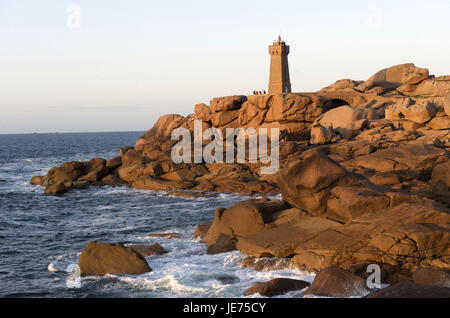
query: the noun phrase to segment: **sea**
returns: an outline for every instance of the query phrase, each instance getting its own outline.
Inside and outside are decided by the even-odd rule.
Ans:
[[[280,277],[293,278],[312,282],[314,274],[298,270],[258,271],[241,266],[240,262],[246,256],[237,251],[207,256],[205,245],[192,237],[198,223],[214,220],[214,208],[221,207],[226,208],[249,197],[218,193],[217,197],[196,199],[175,197],[152,191],[133,189],[126,187],[91,186],[88,190],[73,190],[61,196],[44,195],[43,187],[30,185],[29,180],[36,175],[45,175],[49,169],[68,161],[86,161],[95,157],[110,158],[117,156],[122,146],[133,145],[143,132],[112,132],[108,133],[64,133],[0,135],[0,297],[84,298],[89,297],[192,298],[244,298],[244,291],[256,283]],[[81,251],[88,242],[93,240],[105,242],[120,242],[124,244],[160,244],[167,250],[167,254],[145,258],[154,271],[141,275],[113,275],[78,277],[76,267]],[[177,233],[180,238],[148,237],[148,233]],[[288,293],[278,297],[302,297],[302,291]],[[263,297],[257,294],[249,297]]]

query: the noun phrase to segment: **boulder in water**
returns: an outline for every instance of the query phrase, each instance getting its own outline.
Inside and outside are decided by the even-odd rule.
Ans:
[[[162,255],[168,253],[161,245],[157,244],[154,244],[150,245],[131,245],[129,246],[140,254],[145,257],[145,256]]]
[[[408,282],[401,283],[395,284],[389,287],[376,291],[364,297],[367,298],[450,298],[450,288],[437,286],[430,286],[421,284],[417,284]]]
[[[114,244],[94,241],[90,241],[82,251],[78,263],[82,276],[91,275],[120,274],[141,274],[152,271],[148,264],[143,256],[131,247],[126,247],[119,243]]]
[[[266,282],[259,282],[255,284],[245,291],[245,296],[256,294],[261,294],[259,295],[270,297],[283,294],[292,291],[301,290],[311,285],[310,283],[300,280],[285,278],[276,278]]]
[[[335,267],[330,267],[324,269],[317,274],[310,288],[305,293],[323,296],[341,297],[360,296],[368,294],[369,290],[367,289],[365,280],[360,277],[342,269]]]

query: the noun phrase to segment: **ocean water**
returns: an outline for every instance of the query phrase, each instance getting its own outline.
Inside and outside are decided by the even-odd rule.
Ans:
[[[42,187],[29,185],[29,179],[35,175],[44,175],[52,167],[67,161],[86,161],[94,157],[112,158],[117,155],[120,148],[125,145],[133,145],[142,132],[122,132],[118,133],[87,133],[0,135],[0,297],[214,297],[243,297],[244,291],[256,282],[281,277],[301,279],[312,282],[314,275],[297,270],[285,270],[261,272],[239,266],[240,260],[245,256],[236,251],[215,255],[207,255],[205,245],[192,239],[196,224],[213,220],[215,207],[227,207],[246,198],[240,196],[219,194],[216,198],[191,199],[168,196],[152,191],[107,187],[92,187],[87,190],[74,190],[62,196],[45,196]],[[79,281],[72,271],[83,247],[91,240],[129,244],[161,244],[169,253],[145,258],[154,271],[141,275],[114,275],[82,277]],[[177,232],[181,239],[154,238],[147,237],[147,233],[164,233]],[[291,292],[281,297],[301,297],[301,292]]]

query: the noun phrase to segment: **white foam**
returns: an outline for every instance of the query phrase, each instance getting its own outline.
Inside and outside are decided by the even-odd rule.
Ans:
[[[110,210],[116,208],[115,206],[107,205],[101,205],[97,207],[96,206],[96,210],[101,210],[99,211],[106,210]]]
[[[169,293],[170,294],[180,295],[184,295],[201,294],[207,291],[205,288],[190,286],[186,284],[181,283],[175,278],[173,274],[169,274],[162,277],[153,280],[148,277],[141,277],[137,278],[131,277],[119,277],[119,281],[120,280],[127,283],[136,288]]]
[[[213,255],[206,255],[205,250],[205,245],[194,241],[190,239],[168,240],[162,245],[169,250],[168,254],[155,257],[147,257],[147,261],[154,271],[143,275],[133,276],[122,276],[118,279],[141,291],[148,290],[151,296],[162,297],[244,297],[244,292],[255,283],[281,277],[299,279],[312,282],[314,274],[298,270],[285,269],[283,270],[259,272],[255,270],[241,266],[240,262],[245,256],[237,251]],[[301,290],[293,293],[283,295],[279,297],[298,297],[302,295]],[[223,282],[221,277],[228,277],[232,280]],[[262,297],[259,295],[254,295],[250,297]]]
[[[47,268],[49,272],[55,272],[59,271],[55,268],[55,263],[50,263]]]

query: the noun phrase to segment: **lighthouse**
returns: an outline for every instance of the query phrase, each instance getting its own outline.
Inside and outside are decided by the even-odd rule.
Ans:
[[[291,93],[291,86],[290,79],[288,62],[289,46],[285,42],[281,40],[281,36],[278,36],[278,40],[273,42],[273,44],[269,46],[269,53],[271,57],[270,66],[270,74],[269,85],[268,90],[269,94],[274,94]]]

